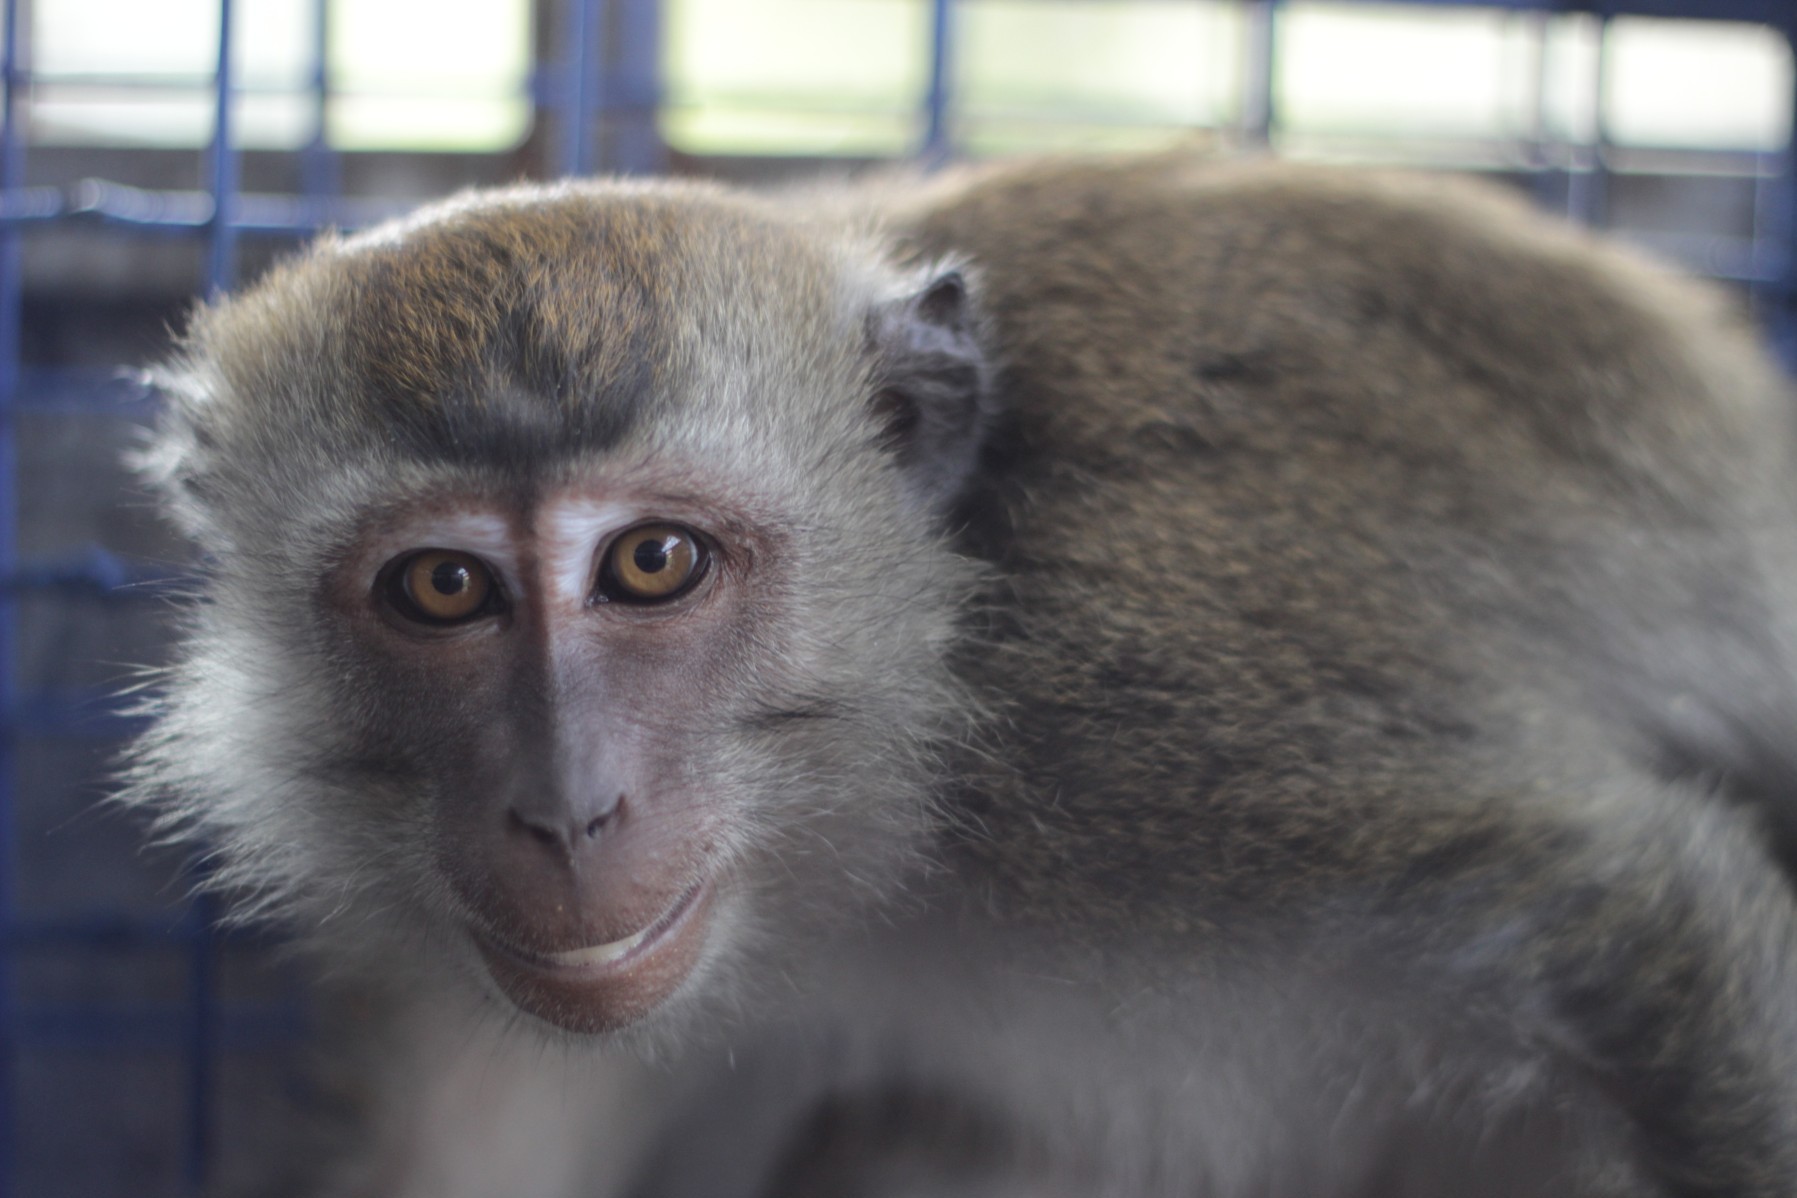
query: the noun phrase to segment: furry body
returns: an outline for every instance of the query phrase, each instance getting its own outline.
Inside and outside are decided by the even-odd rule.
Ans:
[[[149,467],[216,566],[132,794],[222,847],[224,881],[316,928],[339,958],[403,962],[424,988],[488,986],[465,924],[559,952],[575,933],[513,909],[528,839],[490,831],[482,794],[537,766],[543,724],[618,744],[653,863],[698,861],[711,906],[690,973],[593,1009],[530,997],[532,1014],[642,1049],[670,1068],[630,1122],[624,1194],[739,1194],[1797,1194],[1797,927],[1785,873],[1794,767],[1792,419],[1783,382],[1716,298],[1470,187],[1284,167],[1156,159],[1007,168],[877,196],[762,199],[684,185],[574,184],[467,198],[305,256],[199,318],[165,383],[174,401]],[[361,610],[390,528],[464,506],[517,540],[522,577],[565,496],[717,531],[716,591],[677,620],[587,626],[542,653],[482,639],[396,643]],[[600,883],[585,928],[660,907]],[[488,901],[461,841],[491,835],[499,899]]]

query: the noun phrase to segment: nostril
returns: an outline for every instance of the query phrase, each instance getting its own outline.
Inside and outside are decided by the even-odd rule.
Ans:
[[[562,838],[556,829],[537,823],[522,815],[514,808],[508,811],[509,821],[514,830],[525,832],[534,839],[548,847],[562,847]]]
[[[621,793],[614,798],[587,823],[584,830],[587,837],[592,838],[596,837],[608,822],[614,818],[624,802],[625,796]]]

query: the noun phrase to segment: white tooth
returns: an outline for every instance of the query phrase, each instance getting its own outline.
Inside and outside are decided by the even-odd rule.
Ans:
[[[641,943],[649,929],[645,928],[629,937],[611,942],[548,955],[547,960],[557,966],[574,967],[604,964],[617,960]]]

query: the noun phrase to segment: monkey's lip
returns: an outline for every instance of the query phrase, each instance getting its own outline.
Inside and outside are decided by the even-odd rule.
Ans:
[[[524,964],[553,972],[603,972],[615,968],[626,968],[629,961],[654,950],[657,943],[667,935],[695,904],[707,884],[701,879],[683,892],[663,915],[633,934],[617,940],[554,953],[533,953],[501,946]]]
[[[712,889],[705,878],[690,885],[662,915],[637,932],[614,941],[551,953],[525,951],[477,933],[474,938],[494,980],[518,1008],[566,1030],[585,1033],[611,1031],[644,1017],[677,989],[697,964],[703,948]]]

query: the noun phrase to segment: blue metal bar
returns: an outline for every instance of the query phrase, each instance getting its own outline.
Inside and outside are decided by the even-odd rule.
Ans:
[[[18,702],[10,711],[0,713],[6,720],[4,740],[10,741],[26,736],[42,739],[116,741],[147,729],[147,720],[134,714],[129,703],[108,690],[72,691],[32,695],[29,702]]]
[[[560,111],[561,142],[558,159],[558,172],[563,175],[585,175],[594,171],[596,141],[593,117],[599,108],[605,25],[604,0],[566,0],[567,24],[564,31],[566,56],[562,65],[562,79],[557,100]]]
[[[188,1127],[186,1177],[194,1194],[204,1190],[210,1160],[218,1010],[215,971],[215,946],[210,931],[213,921],[213,900],[202,894],[189,905],[188,919],[193,937],[189,975],[190,1026],[187,1046],[188,1080]],[[218,0],[219,23],[216,65],[214,121],[209,156],[210,191],[213,203],[207,273],[208,294],[217,295],[229,289],[235,281],[237,230],[235,210],[240,186],[240,156],[233,142],[234,0]]]
[[[1760,172],[1754,176],[1750,212],[1752,274],[1756,283],[1753,291],[1763,297],[1766,287],[1760,284],[1765,280],[1782,281],[1788,274],[1788,248],[1790,237],[1787,222],[1791,214],[1783,199],[1789,180],[1790,149],[1765,156],[1781,165],[1782,169],[1774,172]]]
[[[143,418],[157,401],[154,390],[142,376],[122,372],[63,368],[33,368],[22,365],[18,411],[43,411],[72,416],[94,416]]]
[[[31,71],[31,81],[34,86],[65,88],[90,88],[121,92],[139,92],[191,93],[196,90],[213,90],[216,76],[209,70],[193,74],[169,73],[140,74],[112,71],[91,72],[38,70]],[[238,80],[232,85],[235,96],[287,96],[293,89],[286,82],[266,83]],[[409,89],[405,94],[416,95],[418,91]]]
[[[0,225],[34,224],[78,218],[151,230],[211,232],[215,226],[215,197],[210,191],[148,190],[101,179],[85,179],[67,186],[38,186],[23,188],[9,197],[0,197]],[[362,227],[417,207],[417,201],[361,199],[344,200],[322,195],[315,199],[238,192],[232,206],[231,233],[306,236],[328,223],[340,228]]]
[[[614,62],[615,98],[613,128],[613,147],[609,165],[626,173],[659,173],[666,168],[666,148],[659,134],[656,118],[661,100],[659,65],[661,58],[661,7],[657,0],[622,0],[616,5],[618,49]]]
[[[193,933],[184,920],[170,918],[167,912],[145,917],[105,910],[55,918],[20,919],[0,946],[9,951],[52,953],[71,949],[164,950],[189,944]],[[285,937],[261,927],[226,928],[217,933],[237,944],[253,947],[270,947],[287,942]]]
[[[341,188],[341,162],[329,142],[329,114],[332,77],[329,60],[330,44],[330,0],[313,0],[309,70],[309,95],[311,102],[311,135],[299,152],[301,189],[315,217],[322,216],[322,209]],[[325,221],[316,218],[314,224],[323,225]]]
[[[1797,371],[1797,78],[1793,78],[1793,93],[1788,99],[1791,116],[1791,132],[1780,156],[1782,169],[1771,195],[1764,198],[1764,205],[1756,205],[1756,221],[1762,209],[1766,213],[1766,232],[1777,248],[1777,283],[1769,288],[1761,306],[1787,367]],[[1776,26],[1786,39],[1793,60],[1797,60],[1797,12],[1787,6]]]
[[[341,228],[362,227],[417,206],[406,201],[299,199],[287,196],[232,193],[225,213],[220,214],[215,192],[145,190],[98,179],[86,179],[69,188],[64,214],[139,228],[214,232],[221,219],[228,220],[231,237],[246,233],[304,236],[316,231],[323,221]]]
[[[1548,187],[1553,165],[1548,150],[1551,138],[1547,109],[1548,68],[1550,16],[1542,11],[1513,14],[1512,20],[1523,22],[1531,55],[1529,127],[1522,137],[1521,156],[1524,168],[1530,172],[1530,186],[1536,204],[1545,208],[1549,203]]]
[[[1275,121],[1274,86],[1276,63],[1277,0],[1250,0],[1245,9],[1245,18],[1240,126],[1241,136],[1247,145],[1260,148],[1268,147]]]
[[[41,186],[22,188],[9,197],[0,192],[0,226],[36,224],[73,219],[87,220],[134,231],[175,234],[209,233],[214,226],[214,199],[210,192],[149,190],[91,177],[63,187]],[[310,235],[325,225],[347,230],[366,227],[416,208],[417,201],[368,199],[310,200],[275,194],[237,193],[232,226],[238,235],[297,237]],[[1677,161],[1685,169],[1707,173],[1761,174],[1761,155],[1753,151],[1637,146],[1629,152],[1651,152]],[[1494,153],[1510,143],[1493,139],[1486,143],[1473,140],[1468,144],[1488,145]]]
[[[954,0],[932,0],[930,35],[929,78],[925,101],[925,132],[919,156],[926,164],[939,165],[947,160],[953,153],[950,113],[954,45],[953,40]]]
[[[215,900],[204,892],[191,900],[188,916],[191,937],[189,977],[189,1023],[186,1050],[189,1070],[186,1178],[196,1196],[204,1190],[211,1156],[213,1092],[220,1032],[220,1015],[216,973],[216,940],[212,933]]]
[[[125,1007],[61,1004],[25,1008],[20,1015],[25,1037],[34,1043],[62,1049],[81,1048],[109,1051],[140,1047],[183,1048],[191,1013],[183,1006],[160,1004]],[[225,1047],[234,1050],[252,1049],[300,1039],[307,1033],[308,1018],[304,1007],[298,1004],[241,1005],[219,1016],[217,1037]]]
[[[112,601],[134,599],[165,600],[186,585],[185,580],[172,576],[167,569],[148,569],[130,564],[117,555],[97,545],[91,545],[77,551],[52,557],[16,562],[12,572],[0,577],[0,591],[88,591]]]
[[[239,187],[239,156],[233,144],[233,20],[235,0],[219,0],[219,28],[216,63],[214,120],[208,162],[212,203],[207,281],[209,291],[214,294],[227,290],[234,280],[237,231],[235,209]]]
[[[1576,150],[1568,180],[1567,197],[1567,215],[1591,227],[1605,223],[1607,216],[1610,148],[1607,95],[1612,61],[1608,12],[1598,13],[1599,29],[1591,99],[1592,103],[1593,131],[1591,141]]]
[[[26,186],[7,193],[0,193],[0,222],[13,223],[24,223],[60,217],[65,214],[66,198],[64,190],[53,186]]]
[[[17,481],[14,409],[18,395],[23,281],[21,231],[15,224],[0,228],[0,573],[12,574],[16,557]],[[24,91],[26,83],[22,4],[17,0],[3,0],[4,39],[0,46],[0,91],[3,95],[3,113],[0,117],[0,194],[9,200],[24,186],[26,162]],[[0,1198],[8,1198],[14,1189],[17,1140],[17,1037],[20,1029],[13,961],[0,953]],[[13,729],[7,726],[0,737],[0,929],[10,930],[15,924],[15,760]],[[16,601],[11,593],[0,593],[0,719],[16,708],[15,669]]]

